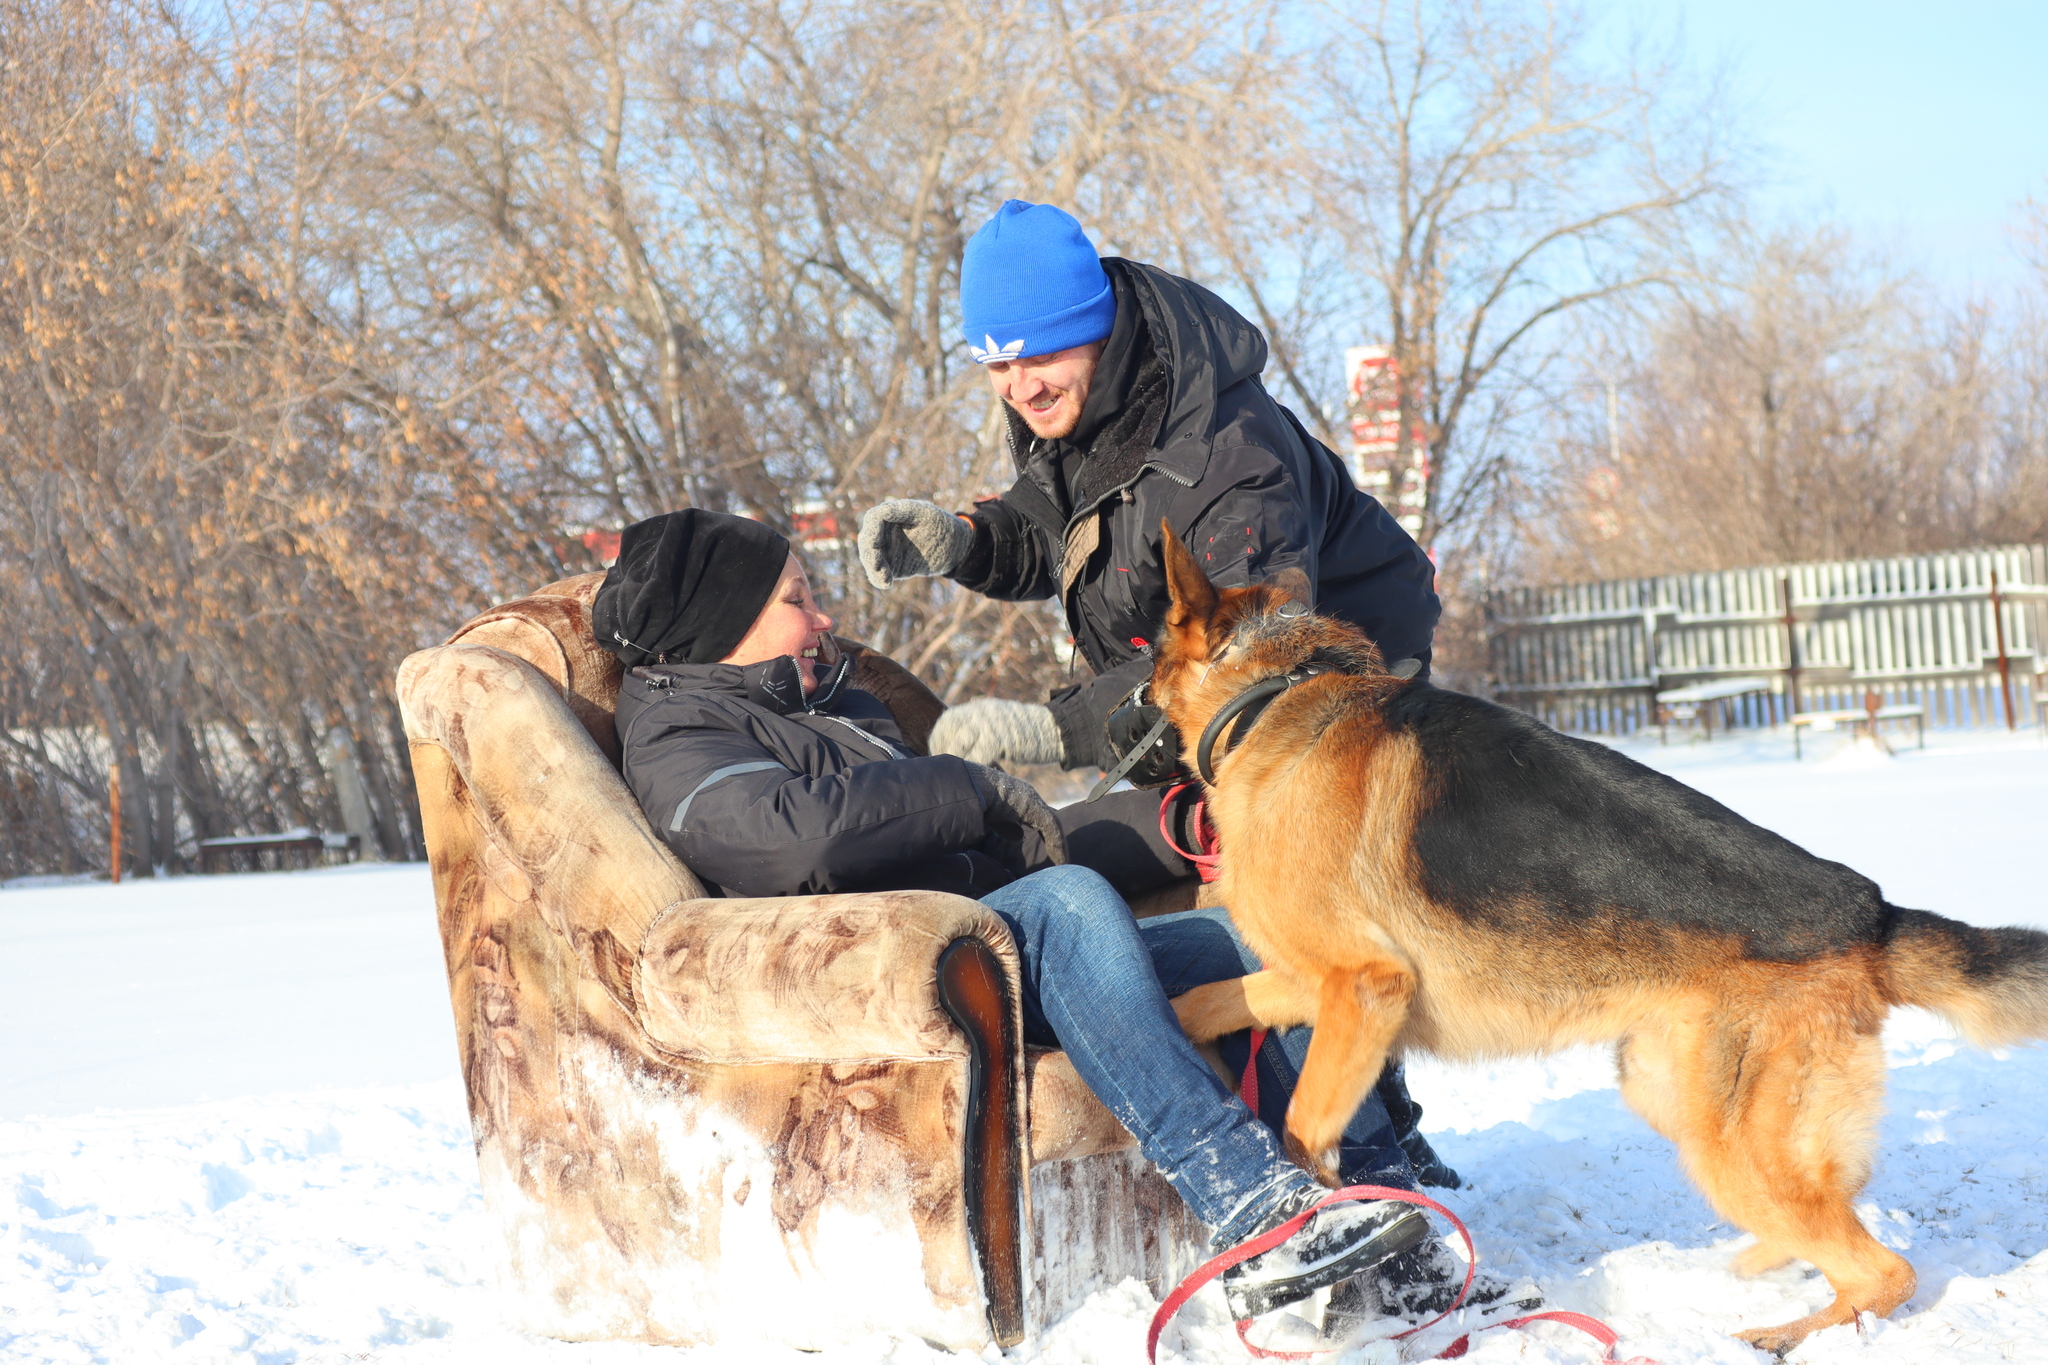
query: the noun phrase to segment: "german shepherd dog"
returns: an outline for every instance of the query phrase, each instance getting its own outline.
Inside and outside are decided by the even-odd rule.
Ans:
[[[1916,1289],[1912,1267],[1865,1232],[1850,1205],[1868,1175],[1885,1071],[1879,1030],[1894,1005],[1935,1010],[1981,1047],[2000,1047],[2048,1035],[2048,934],[2016,928],[1986,930],[1886,903],[1877,886],[1602,745],[1564,736],[1512,709],[1391,675],[1364,633],[1308,611],[1308,581],[1296,570],[1254,587],[1218,591],[1168,528],[1165,547],[1172,603],[1156,656],[1151,692],[1191,751],[1221,709],[1261,681],[1324,669],[1221,728],[1207,799],[1223,850],[1221,897],[1266,970],[1181,995],[1178,1017],[1198,1042],[1250,1027],[1316,1026],[1313,1043],[1286,1118],[1286,1144],[1295,1158],[1333,1184],[1332,1149],[1390,1053],[1412,1048],[1456,1060],[1539,1054],[1594,1041],[1614,1041],[1624,1098],[1678,1148],[1689,1175],[1722,1215],[1756,1237],[1733,1268],[1753,1275],[1798,1258],[1821,1269],[1837,1296],[1823,1311],[1740,1336],[1780,1355],[1815,1330],[1899,1307]]]

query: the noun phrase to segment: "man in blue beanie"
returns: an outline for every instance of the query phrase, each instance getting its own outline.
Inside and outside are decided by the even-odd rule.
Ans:
[[[1091,681],[1055,690],[1044,705],[987,697],[949,708],[932,734],[931,749],[987,764],[1110,768],[1120,760],[1109,717],[1150,679],[1150,652],[1169,603],[1160,542],[1164,518],[1219,586],[1242,586],[1295,566],[1316,586],[1316,609],[1364,628],[1397,671],[1426,672],[1439,607],[1429,558],[1377,501],[1353,485],[1345,465],[1262,387],[1268,345],[1260,331],[1205,287],[1144,263],[1099,256],[1074,217],[1056,206],[1010,200],[969,241],[962,260],[961,299],[965,340],[1006,408],[1008,447],[1019,476],[1007,493],[958,514],[919,499],[890,499],[864,514],[858,541],[863,567],[877,589],[903,577],[943,575],[996,600],[1061,599],[1074,642],[1096,674]],[[1128,897],[1192,876],[1191,788],[1165,804],[1150,790],[1127,791],[1061,812],[1072,860],[1101,871]],[[1417,1131],[1420,1110],[1407,1095],[1399,1067],[1392,1064],[1354,1123],[1357,1157],[1382,1183],[1390,1177],[1453,1186],[1459,1182]],[[1307,1041],[1302,1030],[1270,1040],[1260,1062],[1280,1071],[1278,1091],[1289,1091]],[[1170,771],[1133,772],[1139,785],[1164,785]]]
[[[1378,502],[1354,486],[1342,461],[1313,437],[1259,382],[1268,348],[1259,330],[1201,285],[1134,261],[1100,258],[1073,216],[1056,207],[1010,200],[969,240],[962,263],[961,301],[967,345],[1006,407],[1008,446],[1020,476],[1009,491],[959,514],[911,498],[887,501],[864,514],[858,542],[863,566],[878,589],[901,577],[941,574],[1001,601],[1060,597],[1075,641],[1097,677],[1055,692],[1044,706],[984,698],[950,709],[933,741],[971,747],[976,761],[1110,767],[1118,760],[1105,720],[1150,675],[1150,648],[1169,601],[1160,549],[1160,520],[1169,522],[1219,586],[1236,586],[1299,567],[1317,589],[1317,609],[1365,628],[1388,659],[1425,671],[1439,608],[1430,560]],[[1153,846],[1126,869],[1120,889],[1133,894],[1191,874],[1190,865]]]

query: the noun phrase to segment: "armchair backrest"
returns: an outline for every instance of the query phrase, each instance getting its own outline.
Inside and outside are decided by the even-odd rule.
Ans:
[[[622,757],[613,719],[623,669],[618,658],[598,645],[591,624],[592,603],[605,574],[586,573],[550,584],[528,595],[488,609],[460,627],[447,643],[485,645],[501,649],[526,661],[556,685],[574,715],[615,768]]]

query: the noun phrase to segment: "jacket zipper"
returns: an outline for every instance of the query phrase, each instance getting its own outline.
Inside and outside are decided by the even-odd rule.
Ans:
[[[1155,471],[1186,488],[1194,488],[1196,480],[1185,478],[1155,460],[1149,460],[1140,466],[1130,479],[1101,493],[1085,508],[1070,515],[1062,531],[1062,541],[1081,520],[1096,513],[1110,498],[1128,492],[1149,471]],[[1034,437],[1027,455],[1034,455],[1041,439]],[[1014,459],[1014,431],[1006,432],[1006,438],[1011,441]]]

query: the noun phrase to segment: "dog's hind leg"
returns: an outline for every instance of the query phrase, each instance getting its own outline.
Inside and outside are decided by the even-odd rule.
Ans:
[[[1325,974],[1319,991],[1314,1032],[1286,1120],[1286,1145],[1290,1155],[1327,1184],[1336,1185],[1335,1149],[1343,1131],[1383,1069],[1389,1047],[1403,1027],[1416,982],[1412,971],[1390,959]]]
[[[1658,1132],[1684,1149],[1680,1137],[1689,1127],[1682,1100],[1686,1092],[1680,1083],[1680,1053],[1697,1049],[1698,1040],[1686,1026],[1652,1023],[1624,1037],[1616,1052],[1621,1091],[1626,1102]],[[1730,1269],[1746,1279],[1772,1270],[1792,1259],[1792,1254],[1769,1242],[1760,1241],[1736,1255]]]
[[[1253,1028],[1285,1028],[1315,1023],[1317,994],[1313,983],[1284,972],[1268,969],[1242,977],[1218,981],[1194,988],[1173,999],[1172,1003],[1182,1027],[1195,1042],[1207,1042],[1224,1035]]]
[[[1882,1101],[1884,1070],[1876,1032],[1859,1032],[1844,1018],[1802,1001],[1803,1010],[1763,1008],[1721,1028],[1708,1023],[1670,1032],[1673,1089],[1663,1118],[1702,1191],[1725,1217],[1758,1237],[1742,1268],[1761,1267],[1770,1259],[1802,1258],[1823,1271],[1837,1297],[1827,1308],[1781,1325],[1741,1332],[1742,1339],[1782,1355],[1815,1330],[1852,1321],[1861,1311],[1887,1315],[1911,1296],[1917,1280],[1909,1264],[1873,1239],[1857,1218],[1850,1202],[1867,1177],[1871,1142]]]

